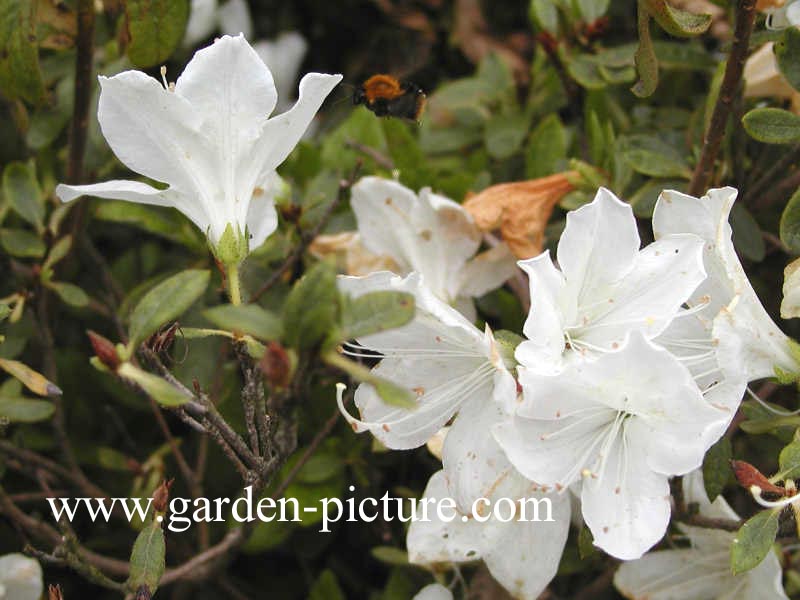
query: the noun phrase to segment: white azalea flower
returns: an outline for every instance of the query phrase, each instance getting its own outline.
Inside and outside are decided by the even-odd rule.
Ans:
[[[533,600],[539,596],[556,574],[569,529],[570,515],[569,501],[566,496],[551,495],[545,496],[534,490],[535,485],[516,475],[503,492],[490,495],[487,499],[493,501],[504,496],[516,502],[521,498],[550,499],[552,521],[548,521],[544,502],[539,507],[539,521],[534,521],[530,501],[526,506],[525,520],[510,519],[506,522],[505,512],[502,521],[493,513],[484,515],[480,521],[467,513],[459,511],[450,523],[440,519],[436,510],[428,512],[429,521],[419,519],[412,521],[408,531],[407,544],[410,562],[425,565],[470,562],[482,559],[494,578],[516,598]],[[440,471],[431,476],[422,498],[440,499],[450,497],[444,472]],[[517,502],[516,511],[522,510]]]
[[[567,214],[566,227],[558,244],[557,257],[560,270],[555,267],[547,252],[518,264],[530,275],[531,309],[523,330],[527,339],[516,349],[517,360],[527,367],[550,373],[558,372],[567,349],[591,356],[619,348],[629,331],[639,331],[649,340],[660,334],[678,314],[683,303],[705,276],[702,264],[702,241],[693,235],[668,236],[640,250],[640,240],[632,208],[618,199],[609,191],[601,187],[593,202]]]
[[[421,275],[413,273],[404,278],[388,272],[379,272],[366,277],[339,277],[339,288],[354,297],[369,292],[383,290],[403,291],[415,295],[416,315],[411,322],[401,327],[363,337],[354,345],[348,344],[344,353],[359,356],[382,356],[382,361],[372,370],[375,374],[413,391],[417,397],[417,406],[410,410],[386,405],[371,385],[362,383],[356,391],[355,402],[361,414],[361,419],[354,418],[343,409],[343,413],[357,432],[370,431],[386,446],[393,449],[407,449],[421,446],[463,407],[472,402],[480,404],[493,402],[510,405],[516,396],[516,385],[505,365],[497,343],[488,327],[484,334],[454,309],[436,297],[424,284]]]
[[[252,35],[252,20],[246,0],[228,0],[220,6],[217,0],[191,0],[190,13],[182,45],[189,47],[206,40],[216,31],[220,31],[222,34],[235,36],[241,33],[248,40]]]
[[[771,319],[757,297],[735,252],[728,218],[737,194],[735,188],[713,189],[700,199],[674,191],[662,192],[654,210],[653,227],[656,239],[667,238],[679,233],[693,233],[704,240],[703,260],[708,277],[692,294],[686,304],[699,310],[696,314],[702,323],[702,329],[695,328],[696,350],[716,350],[717,361],[722,374],[722,379],[733,382],[738,378],[748,381],[773,376],[776,367],[792,374],[800,369],[792,356],[788,338]],[[734,409],[741,397],[741,393],[735,401]],[[681,336],[669,335],[673,340]]]
[[[628,598],[646,598],[650,600],[705,600],[712,599],[763,600],[779,600],[788,599],[782,585],[782,570],[775,552],[769,552],[765,558],[757,567],[738,575],[733,575],[730,566],[730,549],[736,534],[732,532],[678,524],[690,543],[689,548],[664,550],[650,553],[638,560],[622,564],[615,574],[614,583],[617,589]],[[699,514],[711,518],[739,519],[737,515],[722,497],[718,496],[713,503],[708,500],[699,470],[684,477],[684,492],[687,502],[698,502]]]
[[[110,78],[100,76],[101,92],[98,115],[103,134],[119,160],[134,171],[168,185],[165,190],[137,181],[117,180],[89,185],[58,185],[55,192],[64,202],[85,195],[177,208],[206,233],[219,259],[226,263],[238,262],[251,250],[262,244],[278,225],[273,199],[285,188],[275,170],[293,149],[330,91],[341,79],[341,75],[307,74],[301,82],[299,99],[292,109],[274,118],[269,118],[278,98],[270,71],[243,37],[224,36],[212,45],[197,52],[175,84],[168,89],[140,71],[127,71]]]
[[[351,205],[357,221],[361,244],[370,252],[391,258],[403,275],[415,271],[422,275],[426,285],[435,295],[449,304],[453,304],[473,321],[475,313],[471,298],[480,296],[502,285],[516,270],[513,256],[505,244],[501,244],[476,256],[482,235],[469,213],[458,204],[425,188],[418,194],[395,181],[376,177],[364,177],[352,188]]]
[[[661,538],[668,526],[670,513],[668,477],[686,473],[700,465],[708,443],[707,429],[718,426],[728,415],[706,403],[687,368],[666,350],[647,340],[642,332],[634,331],[618,350],[600,355],[596,360],[586,361],[573,353],[559,376],[541,375],[530,369],[517,368],[525,399],[512,420],[494,425],[494,434],[514,467],[527,478],[562,490],[582,479],[581,497],[583,518],[593,534],[595,544],[611,555],[623,559],[638,558]]]
[[[768,42],[748,57],[744,67],[743,76],[745,83],[743,95],[746,98],[760,98],[767,97],[791,100],[793,112],[800,112],[800,92],[794,89],[779,69],[774,52],[774,42]]]
[[[430,584],[421,589],[413,598],[413,600],[453,600],[453,593],[447,588],[440,584]]]
[[[769,29],[778,30],[787,28],[800,26],[800,0],[787,0],[786,3],[779,7],[773,8],[763,11],[767,14],[766,27]]]
[[[42,569],[38,561],[18,553],[12,553],[0,557],[0,600],[39,600],[44,590]]]

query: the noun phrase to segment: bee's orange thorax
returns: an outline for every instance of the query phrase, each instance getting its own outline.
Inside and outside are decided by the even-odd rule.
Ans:
[[[389,75],[382,74],[378,74],[372,76],[363,83],[363,90],[368,103],[372,103],[379,98],[390,100],[397,98],[405,93],[397,79]]]

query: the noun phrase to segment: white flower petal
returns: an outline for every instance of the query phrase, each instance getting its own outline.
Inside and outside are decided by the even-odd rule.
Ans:
[[[59,184],[55,191],[57,196],[65,203],[84,195],[102,198],[127,201],[150,205],[176,208],[186,215],[202,231],[207,231],[210,222],[209,217],[205,212],[202,203],[192,203],[183,195],[170,189],[160,190],[141,182],[122,180],[114,180],[106,182],[84,185],[77,185]]]
[[[477,255],[466,263],[461,271],[457,286],[460,296],[479,297],[501,286],[517,272],[516,259],[506,244],[499,244]]]
[[[429,584],[420,590],[413,598],[413,600],[453,600],[453,595],[451,591],[440,584]]]
[[[407,537],[407,546],[410,563],[428,565],[438,563],[474,561],[480,559],[486,549],[491,547],[498,534],[497,523],[491,520],[483,524],[473,519],[463,519],[457,516],[452,522],[446,522],[439,517],[434,504],[430,503],[426,521],[419,512],[418,518],[411,521]],[[433,498],[438,501],[450,497],[443,470],[432,475],[423,494],[423,499]],[[418,508],[421,512],[422,500]]]
[[[196,109],[184,98],[167,90],[153,78],[139,71],[126,71],[112,77],[99,76],[101,90],[98,112],[98,117],[103,134],[117,158],[132,170],[158,181],[166,183],[184,193],[198,195],[197,201],[210,198],[217,187],[210,174],[203,170],[208,160],[208,143],[200,131],[202,121]]]
[[[719,598],[720,592],[731,577],[729,565],[729,553],[725,551],[721,566],[718,555],[709,557],[707,553],[691,548],[677,550],[669,550],[650,553],[638,560],[623,563],[614,575],[614,584],[618,591],[628,598],[646,598],[650,600],[706,600]]]
[[[519,266],[528,274],[530,287],[531,307],[524,325],[524,333],[528,340],[521,343],[516,350],[516,359],[527,368],[538,370],[558,363],[565,348],[564,329],[564,316],[561,311],[561,300],[566,291],[566,282],[561,272],[556,269],[549,255],[549,250],[536,257],[519,262]]]
[[[246,0],[228,0],[218,8],[218,16],[221,33],[226,35],[235,36],[241,34],[247,39],[252,38],[252,20]]]
[[[615,558],[630,560],[638,558],[659,541],[666,531],[670,517],[670,495],[668,477],[652,471],[644,453],[632,443],[628,444],[623,433],[622,439],[617,439],[608,450],[604,470],[596,477],[584,478],[581,495],[583,516],[594,537],[594,544]]]
[[[44,589],[42,569],[38,561],[18,553],[13,553],[0,556],[0,588],[4,590],[3,598],[10,600],[38,600],[43,593]]]
[[[567,214],[567,223],[558,245],[557,258],[562,271],[566,279],[570,297],[577,299],[578,306],[589,304],[604,293],[607,288],[620,280],[632,266],[640,247],[640,239],[631,207],[618,199],[608,189],[600,188],[593,202]]]
[[[502,406],[488,398],[477,398],[462,406],[454,423],[450,428],[444,443],[442,457],[443,467],[451,496],[455,499],[461,512],[469,514],[475,500],[492,496],[497,491],[505,488],[504,483],[508,481],[514,470],[492,434],[492,426],[505,418],[505,412]]]
[[[247,229],[250,235],[249,247],[251,251],[263,244],[267,237],[277,229],[278,219],[274,201],[275,197],[283,188],[285,182],[274,172],[270,172],[261,184],[255,188],[249,206],[246,219]]]
[[[632,331],[641,331],[649,340],[661,333],[671,322],[683,304],[706,276],[703,266],[703,240],[697,236],[684,234],[667,236],[649,245],[637,254],[631,269],[614,289],[601,298],[595,297],[595,301],[605,298],[607,303],[589,307],[584,311],[580,305],[577,322],[588,322],[586,327],[578,327],[573,331],[581,341],[609,349],[622,344],[627,334]]]
[[[274,170],[286,159],[300,140],[328,95],[342,79],[342,75],[335,75],[315,73],[307,73],[300,82],[298,99],[291,109],[267,121],[262,129],[261,137],[254,161],[260,168],[261,173]]]
[[[504,524],[492,547],[484,552],[483,559],[494,578],[506,588],[513,597],[528,600],[534,600],[539,597],[556,574],[567,538],[570,520],[570,507],[569,496],[552,494],[546,497],[551,500],[553,521],[532,521],[530,516],[525,517],[530,520],[523,522],[512,521]],[[528,497],[543,498],[541,495],[527,494]]]

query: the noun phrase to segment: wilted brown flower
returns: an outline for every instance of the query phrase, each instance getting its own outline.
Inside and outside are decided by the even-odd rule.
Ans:
[[[573,172],[564,172],[538,179],[494,185],[467,199],[463,206],[472,216],[478,227],[486,232],[499,229],[504,240],[517,258],[524,259],[538,255],[542,251],[544,240],[544,230],[554,207],[567,193],[575,189],[568,179],[577,175]]]
[[[370,252],[362,245],[359,233],[354,230],[335,234],[317,236],[309,246],[310,253],[321,260],[334,255],[336,259],[338,267],[349,275],[356,276],[364,276],[377,271],[386,270],[396,272],[400,272],[400,268],[389,256],[379,256]]]

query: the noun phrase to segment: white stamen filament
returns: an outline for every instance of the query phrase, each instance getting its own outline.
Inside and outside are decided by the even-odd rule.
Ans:
[[[792,411],[783,411],[771,406],[763,400],[756,394],[747,385],[746,391],[749,395],[761,405],[764,409],[773,414],[780,416],[787,416],[785,417],[794,416],[800,414],[800,409]]]

